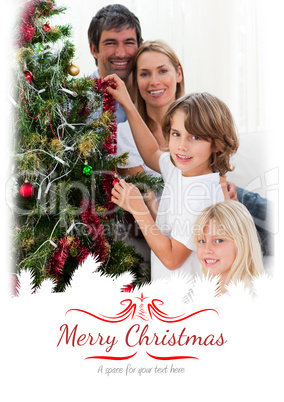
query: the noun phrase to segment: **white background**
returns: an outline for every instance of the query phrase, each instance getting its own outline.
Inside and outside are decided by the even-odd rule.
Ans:
[[[214,401],[224,400],[228,401],[281,400],[280,383],[282,340],[279,324],[282,320],[283,297],[279,291],[279,303],[267,300],[256,316],[249,316],[244,324],[235,308],[233,317],[239,317],[239,327],[235,326],[231,333],[233,342],[227,356],[209,356],[198,365],[186,364],[188,376],[176,378],[159,376],[135,378],[131,382],[128,377],[97,377],[97,368],[87,362],[79,360],[70,354],[64,354],[64,358],[57,354],[54,344],[57,339],[58,325],[64,318],[66,303],[56,305],[55,299],[40,303],[22,302],[21,308],[7,298],[7,285],[6,276],[9,272],[9,246],[8,235],[9,211],[5,199],[5,185],[11,171],[11,152],[10,147],[12,116],[13,109],[9,100],[13,83],[10,79],[11,62],[13,62],[12,34],[18,2],[10,0],[5,8],[1,23],[2,52],[1,125],[1,175],[3,186],[1,194],[1,276],[0,284],[2,317],[1,328],[1,374],[1,379],[6,385],[1,392],[10,392],[2,399],[13,402],[18,400],[41,401],[60,400],[73,401],[78,400],[97,401],[99,396],[105,400],[150,400],[154,395],[166,401],[175,399],[200,401],[207,397]],[[140,17],[144,39],[162,38],[171,44],[183,61],[189,90],[204,90],[213,92],[229,103],[230,107],[238,113],[240,109],[239,98],[235,98],[235,84],[227,74],[234,46],[230,38],[221,29],[231,24],[224,13],[238,5],[238,1],[199,0],[184,2],[193,7],[198,17],[206,18],[200,26],[200,31],[205,32],[207,28],[211,28],[210,45],[204,49],[206,42],[197,47],[194,34],[187,38],[181,31],[180,16],[176,15],[176,4],[169,7],[166,1],[121,1]],[[280,56],[283,46],[283,17],[282,2],[275,0],[259,1],[266,17],[262,32],[265,42],[265,78],[261,102],[265,107],[265,119],[261,128],[269,131],[269,141],[272,145],[272,158],[280,162],[283,157],[281,138],[283,134],[283,60]],[[76,61],[84,74],[92,73],[95,63],[89,54],[86,32],[91,18],[99,8],[109,2],[81,0],[64,2],[72,8],[69,15],[75,32],[74,40],[78,47]],[[275,274],[275,294],[281,289],[283,282],[283,262],[279,257]],[[219,11],[214,19],[220,29],[214,38],[213,22],[211,16],[215,7],[220,6]],[[276,242],[281,258],[282,240],[280,223]],[[228,58],[220,57],[216,66],[216,47],[223,49]],[[201,6],[208,6],[208,14],[201,13]],[[191,16],[190,22],[198,24],[197,17]],[[206,71],[201,78],[197,73],[206,67]],[[181,35],[183,40],[176,42],[175,35]],[[282,188],[279,184],[280,206]],[[164,25],[162,21],[170,19],[170,23]],[[188,48],[190,57],[185,61]],[[94,296],[94,304],[99,300]],[[72,307],[67,300],[68,309]],[[248,324],[250,332],[245,331]],[[136,365],[143,364],[136,360]]]

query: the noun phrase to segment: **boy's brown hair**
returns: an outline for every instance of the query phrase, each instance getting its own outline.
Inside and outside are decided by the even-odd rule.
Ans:
[[[234,170],[230,163],[230,158],[238,149],[239,143],[236,132],[233,118],[229,109],[225,103],[216,97],[207,93],[194,93],[182,97],[173,102],[168,109],[162,121],[162,127],[164,138],[169,142],[171,127],[171,121],[174,114],[177,110],[183,111],[185,115],[185,120],[184,125],[187,132],[191,134],[199,137],[204,140],[212,143],[212,149],[217,149],[217,152],[212,151],[211,160],[210,162],[211,166],[219,170],[221,177],[228,172]]]

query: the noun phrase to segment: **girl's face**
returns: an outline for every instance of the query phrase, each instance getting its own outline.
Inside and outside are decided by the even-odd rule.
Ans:
[[[146,51],[139,56],[137,63],[137,82],[140,93],[148,106],[159,107],[169,106],[175,99],[177,83],[181,82],[183,78],[180,66],[177,72],[168,56],[162,53],[154,51]]]
[[[210,165],[210,158],[213,151],[211,142],[206,141],[187,132],[184,125],[185,119],[185,114],[182,110],[177,110],[172,117],[171,130],[169,140],[169,150],[173,161],[176,167],[180,169],[184,177],[197,176],[212,173],[212,169]]]
[[[224,235],[224,230],[220,226],[218,227],[215,223],[211,218],[204,228],[204,234],[198,242],[197,247],[197,256],[202,267],[211,275],[221,274],[221,280],[224,282],[229,272],[232,265],[236,258],[237,253],[237,249],[235,243],[230,239]]]

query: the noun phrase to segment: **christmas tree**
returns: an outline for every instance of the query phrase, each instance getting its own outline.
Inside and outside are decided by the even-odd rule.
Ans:
[[[26,3],[19,18],[16,37],[16,48],[15,97],[18,107],[15,122],[15,202],[17,207],[14,216],[15,223],[14,248],[15,267],[18,272],[24,269],[31,271],[35,289],[45,278],[53,278],[55,282],[55,291],[63,291],[69,283],[75,270],[90,254],[101,263],[100,268],[102,274],[117,275],[127,270],[135,274],[135,283],[141,283],[145,278],[142,269],[143,258],[136,251],[134,246],[126,244],[119,239],[119,231],[123,223],[124,212],[111,202],[111,192],[118,164],[127,164],[127,153],[116,156],[116,138],[115,103],[112,97],[106,92],[107,83],[100,79],[74,78],[79,73],[79,69],[73,62],[75,55],[75,49],[70,39],[71,29],[70,25],[51,25],[52,17],[65,12],[66,7],[57,7],[54,0],[33,0]],[[138,175],[130,180],[136,184],[140,183],[143,187],[160,191],[161,181],[146,175]]]

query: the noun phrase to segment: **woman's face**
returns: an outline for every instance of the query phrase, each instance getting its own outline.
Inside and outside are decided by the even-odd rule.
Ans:
[[[169,106],[175,99],[177,83],[181,82],[183,78],[180,66],[176,71],[169,57],[162,53],[154,51],[145,51],[139,57],[137,63],[137,82],[140,93],[142,97],[145,101],[147,106],[158,107],[162,107]]]

